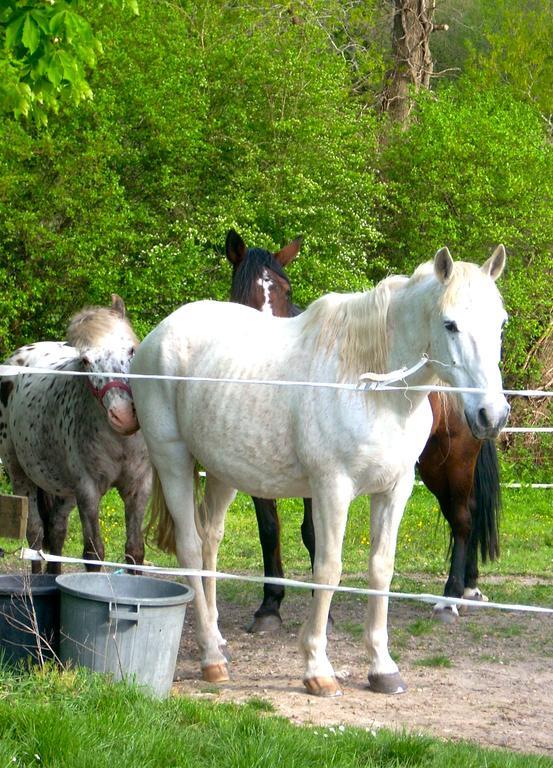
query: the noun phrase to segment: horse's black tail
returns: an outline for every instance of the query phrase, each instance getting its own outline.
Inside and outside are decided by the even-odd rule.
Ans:
[[[476,464],[471,495],[472,531],[471,539],[475,550],[480,546],[482,562],[486,562],[488,558],[492,561],[500,555],[499,536],[499,526],[501,506],[502,505],[498,456],[495,441],[486,439],[482,444]]]

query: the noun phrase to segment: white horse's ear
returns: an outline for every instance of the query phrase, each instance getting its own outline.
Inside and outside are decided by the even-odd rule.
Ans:
[[[438,280],[446,286],[449,282],[453,272],[454,262],[447,247],[443,247],[437,251],[434,258],[434,271]]]
[[[495,281],[500,277],[504,269],[506,261],[506,254],[505,247],[501,244],[497,246],[492,255],[484,264],[481,269],[485,274],[489,276]]]
[[[111,299],[112,297],[112,304],[111,309],[118,314],[123,318],[125,318],[126,312],[125,305],[123,300],[120,296],[116,294],[112,294]]]

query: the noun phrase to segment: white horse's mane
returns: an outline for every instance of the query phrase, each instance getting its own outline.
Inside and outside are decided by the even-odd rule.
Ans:
[[[356,378],[361,371],[386,372],[388,353],[388,342],[387,315],[391,299],[395,292],[408,285],[415,288],[431,281],[435,284],[435,311],[444,311],[456,303],[461,289],[473,290],[478,285],[489,285],[490,278],[476,265],[465,262],[455,262],[451,277],[445,286],[434,278],[434,261],[428,261],[418,266],[411,277],[399,276],[387,277],[367,292],[344,294],[330,293],[317,300],[310,305],[303,315],[305,331],[316,333],[316,346],[329,350],[335,348],[339,356],[339,375],[341,380]]]
[[[344,380],[352,376],[356,378],[361,371],[385,372],[388,358],[388,336],[386,326],[388,309],[393,293],[408,282],[408,278],[401,276],[390,276],[379,283],[371,290],[361,293],[342,294],[332,293],[326,295],[311,304],[302,316],[306,333],[312,331],[317,333],[316,346],[329,350],[336,347],[339,357],[340,379]]]

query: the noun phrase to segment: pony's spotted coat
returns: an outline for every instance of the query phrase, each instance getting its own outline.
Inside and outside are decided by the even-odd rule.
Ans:
[[[150,467],[145,445],[140,433],[128,382],[106,376],[103,372],[127,373],[138,341],[124,314],[124,306],[120,297],[114,297],[112,308],[88,308],[75,316],[69,326],[68,337],[73,345],[60,342],[39,342],[17,350],[6,362],[13,365],[88,372],[88,376],[75,377],[31,374],[1,378],[0,386],[0,456],[11,480],[14,493],[29,496],[28,542],[31,547],[49,549],[54,554],[61,554],[66,532],[69,512],[77,504],[83,529],[84,558],[103,559],[104,549],[99,523],[99,501],[108,488],[117,487],[124,501],[127,529],[126,557],[128,562],[142,563],[144,554],[142,523],[150,486]],[[56,565],[49,565],[50,570],[60,570]],[[36,571],[41,565],[33,563]]]

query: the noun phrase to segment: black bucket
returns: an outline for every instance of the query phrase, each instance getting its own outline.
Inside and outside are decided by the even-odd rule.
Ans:
[[[39,663],[44,660],[57,658],[59,653],[60,597],[55,575],[36,575],[0,575],[0,657],[4,663],[13,666],[23,663]]]

